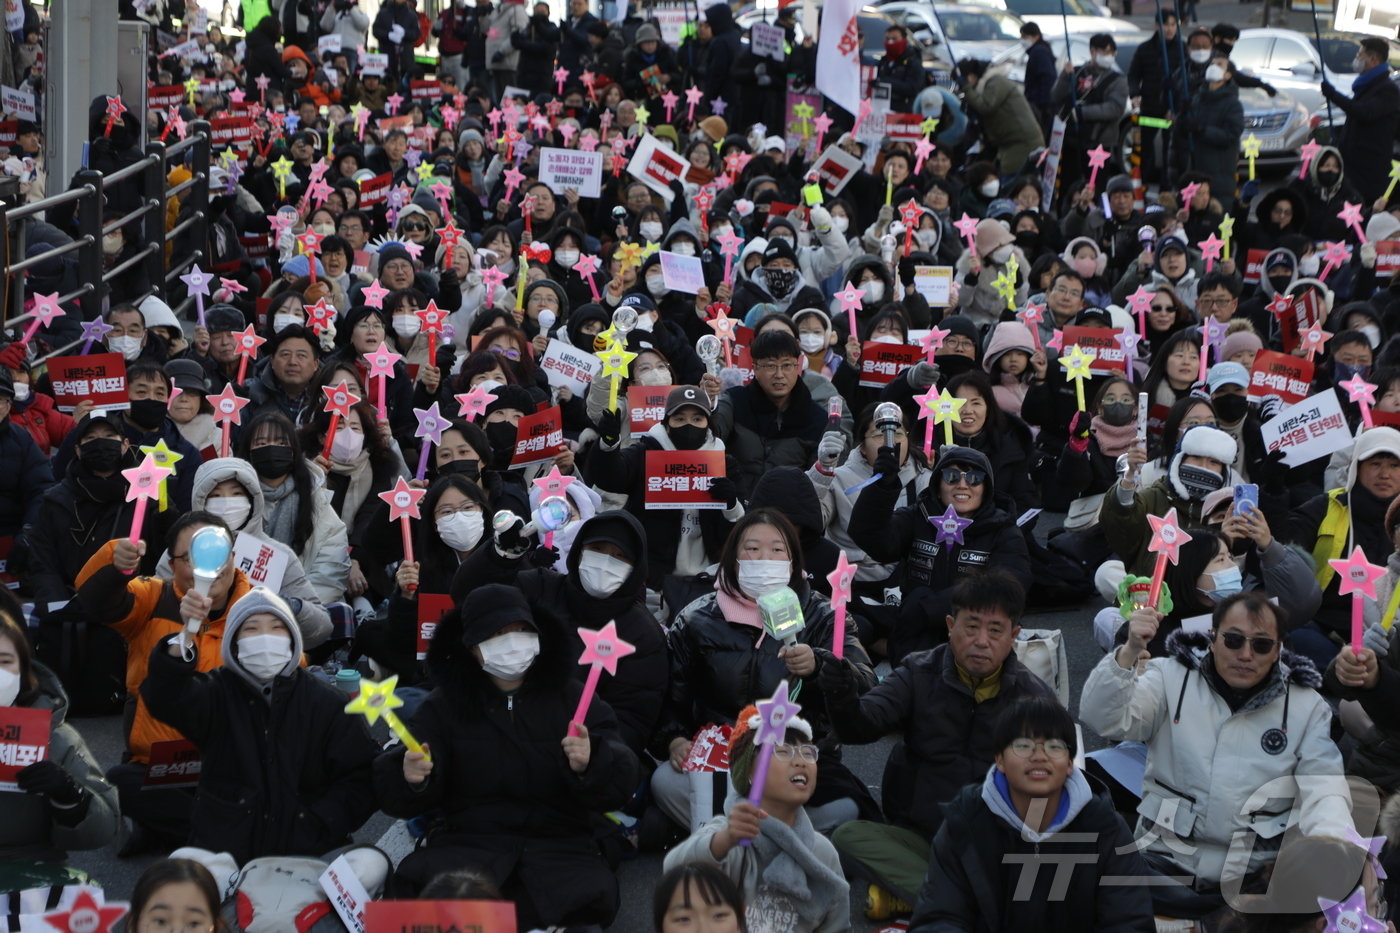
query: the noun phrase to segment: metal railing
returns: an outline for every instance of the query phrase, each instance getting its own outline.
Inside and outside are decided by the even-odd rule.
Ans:
[[[195,121],[185,139],[168,146],[157,141],[147,144],[143,158],[109,175],[90,170],[80,171],[69,190],[28,204],[14,204],[0,199],[0,227],[6,234],[5,262],[0,267],[5,283],[5,299],[0,305],[0,325],[7,329],[26,323],[33,315],[23,313],[25,272],[36,265],[77,252],[78,289],[59,296],[60,303],[77,302],[82,321],[94,320],[102,314],[112,279],[140,264],[149,286],[133,303],[154,295],[166,301],[178,279],[191,265],[204,262],[208,236],[209,172],[211,164],[211,134],[208,122]],[[26,258],[31,225],[52,209],[75,203],[77,234],[72,240]],[[142,205],[104,226],[105,186],[136,180],[145,196]],[[102,238],[105,234],[122,227],[129,230],[139,221],[142,247],[108,270],[103,268]],[[184,219],[170,230],[166,228],[167,206],[172,198],[179,198]],[[167,176],[175,165],[186,165],[192,179],[167,188]],[[69,352],[80,344],[80,340],[55,349],[37,362]],[[171,244],[181,236],[195,247],[175,254]],[[193,304],[194,298],[187,297],[173,309],[178,317]]]

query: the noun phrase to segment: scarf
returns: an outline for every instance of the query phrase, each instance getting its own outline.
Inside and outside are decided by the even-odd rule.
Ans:
[[[1128,451],[1137,440],[1137,428],[1136,421],[1120,426],[1109,425],[1100,415],[1094,415],[1091,422],[1091,430],[1102,454],[1115,459]]]
[[[1389,73],[1389,67],[1388,63],[1383,62],[1360,74],[1354,79],[1352,88],[1354,95],[1376,80]]]
[[[280,486],[272,487],[260,480],[260,484],[266,505],[266,512],[264,516],[264,529],[269,536],[296,550],[294,535],[300,495],[296,488],[296,481],[290,475]]]
[[[754,839],[752,845],[758,868],[758,882],[756,891],[746,908],[749,929],[768,929],[773,922],[769,911],[796,912],[799,921],[787,929],[806,931],[819,929],[825,920],[848,909],[849,887],[843,876],[829,868],[814,856],[816,833],[805,810],[799,810],[796,825],[791,827],[777,819],[763,819],[759,836]]]
[[[756,603],[744,597],[734,597],[721,588],[721,580],[718,576],[715,583],[715,588],[717,604],[725,620],[733,624],[743,625],[756,628],[763,629],[759,611]]]
[[[361,506],[369,494],[374,471],[369,466],[369,451],[363,450],[350,463],[343,463],[334,460],[330,460],[330,473],[348,478],[339,513],[347,525],[351,525]]]

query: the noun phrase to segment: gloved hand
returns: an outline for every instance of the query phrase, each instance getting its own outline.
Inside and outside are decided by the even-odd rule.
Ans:
[[[1390,647],[1390,632],[1386,631],[1380,623],[1373,623],[1365,627],[1363,635],[1363,647],[1372,650],[1378,659],[1383,659],[1387,657]]]
[[[939,372],[937,365],[922,359],[921,361],[908,369],[905,378],[911,387],[920,390],[926,390],[936,382]]]
[[[1077,454],[1083,454],[1087,449],[1090,432],[1091,416],[1085,411],[1076,411],[1069,426],[1070,438],[1068,444],[1069,449]]]
[[[1360,245],[1360,255],[1363,266],[1369,269],[1374,269],[1376,263],[1377,251],[1375,244],[1371,242]]]
[[[824,207],[820,205],[814,205],[809,212],[809,217],[815,231],[820,235],[824,235],[830,231],[832,227],[832,218],[828,210]]]
[[[709,490],[710,497],[716,501],[724,502],[727,508],[734,508],[738,500],[737,487],[733,480],[727,477],[718,477],[712,480]]]
[[[1276,96],[1278,92],[1277,88],[1267,83],[1261,83],[1260,87],[1272,98]]]
[[[619,410],[606,409],[598,419],[598,432],[604,444],[608,447],[614,447],[619,443],[621,428],[621,414]]]
[[[400,24],[394,24],[388,32],[388,37],[391,43],[396,44],[401,43],[405,36],[405,28]]]
[[[0,352],[0,367],[4,367],[12,370],[23,369],[27,349],[25,344],[16,341],[9,344]]]
[[[1252,199],[1258,195],[1260,188],[1260,184],[1257,179],[1247,181],[1241,190],[1241,200],[1247,204],[1252,201]]]
[[[456,353],[456,346],[449,341],[440,341],[435,357],[434,364],[439,370],[443,379],[446,380],[449,376],[455,363]]]
[[[524,519],[517,515],[512,515],[510,522],[504,523],[499,527],[493,527],[494,545],[498,553],[504,557],[519,557],[529,542],[522,533],[525,525]]]
[[[540,546],[530,551],[526,560],[532,567],[544,569],[552,567],[557,561],[560,555],[558,548]]]
[[[844,435],[837,431],[828,431],[823,434],[817,449],[818,460],[822,467],[829,471],[835,467],[845,449],[845,440]]]
[[[818,684],[824,694],[832,696],[844,697],[852,695],[855,691],[855,679],[844,658],[839,660],[827,652],[822,653],[829,656],[820,664],[818,672]]]
[[[894,219],[895,213],[895,208],[891,205],[887,204],[881,206],[877,214],[877,230],[884,231]]]
[[[53,803],[66,807],[71,807],[81,802],[84,792],[73,777],[57,763],[51,760],[42,760],[20,770],[16,776],[16,781],[23,792],[44,796]]]
[[[898,454],[896,447],[883,446],[878,449],[876,458],[873,467],[874,472],[884,479],[898,481],[899,465]]]
[[[1290,468],[1285,464],[1285,454],[1282,448],[1269,453],[1262,462],[1262,467],[1258,473],[1253,475],[1262,476],[1261,488],[1273,495],[1282,495],[1287,489],[1287,479]]]

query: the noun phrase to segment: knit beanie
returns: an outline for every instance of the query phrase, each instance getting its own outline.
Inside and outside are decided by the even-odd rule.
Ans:
[[[757,707],[751,704],[743,709],[739,714],[729,740],[730,748],[729,760],[731,781],[740,795],[747,797],[752,787],[752,777],[756,754],[754,739],[761,721]],[[796,733],[810,743],[813,738],[812,726],[800,717],[794,716],[789,720],[785,739]]]

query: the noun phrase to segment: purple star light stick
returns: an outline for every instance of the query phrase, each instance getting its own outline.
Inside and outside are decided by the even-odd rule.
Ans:
[[[791,701],[788,682],[784,678],[771,698],[756,704],[760,721],[753,741],[758,747],[757,756],[752,773],[752,784],[748,797],[749,803],[756,807],[760,807],[767,774],[770,766],[775,746],[783,741],[789,724],[800,712],[801,706]],[[748,846],[751,840],[745,839],[740,841],[740,846]]]
[[[422,440],[416,474],[416,479],[422,481],[425,477],[428,458],[433,445],[440,445],[444,430],[449,426],[449,422],[443,418],[439,409],[439,403],[435,401],[426,409],[413,409],[418,424],[414,435]]]

